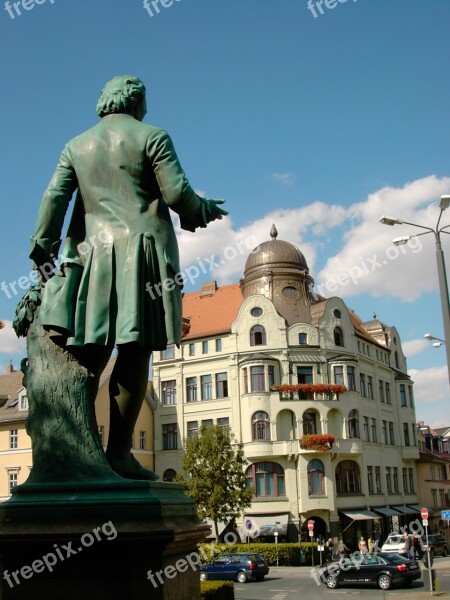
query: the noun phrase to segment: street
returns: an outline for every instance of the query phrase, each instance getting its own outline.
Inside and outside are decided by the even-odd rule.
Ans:
[[[385,592],[374,587],[340,587],[335,590],[328,590],[324,584],[317,585],[311,575],[311,567],[271,567],[269,575],[263,582],[250,582],[246,584],[235,583],[235,600],[296,600],[300,598],[304,600],[333,600],[333,598],[341,598],[345,595],[350,595],[356,600],[360,597],[366,599],[378,599],[419,600],[424,600],[430,598],[429,573],[425,568],[422,572],[422,578],[408,587],[398,588]],[[450,558],[436,558],[433,567],[436,575],[436,579],[441,586],[441,591],[446,593],[439,597],[450,598]]]

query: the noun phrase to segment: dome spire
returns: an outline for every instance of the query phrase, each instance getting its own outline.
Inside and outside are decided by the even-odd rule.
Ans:
[[[276,228],[275,224],[273,224],[270,231],[270,237],[275,240],[277,238],[278,234],[277,228]]]

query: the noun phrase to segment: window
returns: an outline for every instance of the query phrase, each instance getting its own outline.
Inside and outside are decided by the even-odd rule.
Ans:
[[[414,422],[412,424],[411,422],[412,436],[412,442],[415,447],[417,444],[416,430],[416,426]]]
[[[406,393],[405,384],[400,384],[400,402],[402,407],[406,407],[407,406]]]
[[[391,385],[387,382],[385,382],[385,390],[386,402],[387,404],[391,404],[390,386]]]
[[[177,449],[177,423],[171,423],[169,424],[163,424],[162,427],[163,446],[163,450],[173,450]]]
[[[268,377],[269,389],[271,389],[275,384],[275,370],[273,365],[268,365]]]
[[[407,472],[407,468],[402,468],[402,478],[404,494],[408,492],[408,485]]]
[[[244,392],[246,395],[249,391],[248,382],[248,370],[249,369],[245,368],[243,370],[243,382]]]
[[[366,397],[366,377],[364,374],[360,374],[360,393],[362,397]]]
[[[174,469],[170,469],[165,470],[163,476],[163,481],[168,482],[173,482],[176,476],[176,472]]]
[[[228,387],[227,372],[217,373],[215,377],[216,381],[216,398],[224,398],[228,397]]]
[[[202,342],[202,354],[207,354],[208,352],[208,342],[207,340]]]
[[[414,406],[413,390],[412,386],[408,386],[409,402],[411,407],[415,407]]]
[[[9,471],[8,474],[8,479],[9,495],[13,494],[12,493],[13,488],[18,485],[18,472],[16,471]]]
[[[377,443],[377,429],[376,420],[375,418],[371,418],[371,427],[372,441],[373,443]]]
[[[382,439],[384,444],[387,445],[388,443],[387,426],[387,422],[386,420],[382,420]]]
[[[415,487],[414,483],[414,479],[413,468],[408,468],[408,472],[409,486],[410,492],[414,492]]]
[[[356,390],[355,375],[355,370],[353,366],[347,366],[347,373],[348,389],[354,391]]]
[[[386,481],[387,493],[392,493],[392,488],[391,471],[391,467],[386,467]]]
[[[342,385],[344,385],[344,383],[343,366],[334,366],[334,376],[335,384]]]
[[[210,375],[205,375],[201,376],[201,400],[209,400],[213,398],[212,391],[212,376]]]
[[[189,356],[195,356],[195,343],[190,343],[189,346]]]
[[[337,494],[345,494],[360,493],[360,481],[359,466],[355,461],[349,460],[344,460],[339,463],[336,468],[336,488]]]
[[[247,481],[247,486],[254,489],[256,497],[271,496],[285,496],[285,483],[284,470],[279,464],[272,462],[259,462],[250,466],[246,471]]]
[[[9,448],[12,449],[17,449],[18,447],[18,430],[16,429],[13,429],[9,430]]]
[[[24,411],[28,410],[29,405],[28,404],[28,397],[25,395],[24,395],[19,398],[19,410]]]
[[[405,446],[409,446],[410,445],[409,428],[409,423],[403,423],[404,440]]]
[[[222,418],[218,418],[217,420],[217,424],[224,430],[229,430],[229,419],[228,417],[224,417]]]
[[[399,486],[398,471],[398,467],[393,467],[393,489],[394,493],[399,493]]]
[[[299,384],[309,384],[313,383],[313,366],[297,366],[297,380]],[[299,396],[300,399],[313,399],[314,395],[312,392],[308,392],[300,391]]]
[[[391,445],[395,445],[394,430],[394,424],[393,422],[389,422],[388,424],[389,430],[389,444]]]
[[[307,340],[307,334],[302,332],[298,334],[298,340],[300,345],[305,345],[308,343]]]
[[[398,370],[399,368],[399,363],[398,352],[396,349],[394,353],[395,366]]]
[[[322,495],[325,493],[324,484],[324,467],[323,462],[317,459],[312,459],[314,460],[309,461],[307,469],[308,475],[308,491],[309,495]]]
[[[186,401],[189,402],[193,402],[197,401],[197,378],[195,377],[188,377],[186,380]]]
[[[434,481],[436,478],[435,469],[434,465],[430,465],[429,467],[430,479]]]
[[[375,466],[375,491],[376,493],[380,493],[382,492],[381,481],[381,471],[379,466]]]
[[[271,439],[270,432],[270,424],[269,415],[263,411],[259,411],[254,414],[252,418],[252,437],[253,441],[259,441],[257,440],[267,441]]]
[[[188,421],[187,424],[187,437],[191,439],[198,436],[199,430],[198,421]]]
[[[169,345],[168,345],[166,349],[160,353],[160,359],[163,360],[167,360],[174,359],[175,355],[175,347],[173,344]]]
[[[369,425],[369,418],[365,416],[363,418],[363,435],[364,441],[369,442],[370,442]]]
[[[146,431],[140,431],[139,434],[139,449],[142,450],[146,450]]]
[[[256,325],[251,328],[250,333],[250,345],[253,346],[266,345],[266,332],[264,327],[260,325]]]
[[[384,388],[383,381],[379,380],[379,398],[380,402],[384,403],[385,401],[384,392]]]
[[[262,315],[263,314],[263,310],[259,307],[253,307],[250,312],[250,314],[254,317],[258,317]]]
[[[358,438],[360,437],[359,426],[359,421],[358,414],[356,410],[352,410],[349,412],[348,419],[348,432],[349,438]]]
[[[344,339],[342,330],[340,327],[336,327],[333,332],[334,342],[335,346],[344,346]]]
[[[368,490],[371,495],[374,491],[373,480],[373,467],[368,465],[367,470]]]
[[[312,412],[303,412],[303,434],[317,434],[316,416],[316,412],[310,411]]]
[[[341,318],[341,311],[338,309],[334,309],[333,312],[333,316],[336,318]]]
[[[169,381],[165,381],[161,382],[162,399],[162,403],[164,406],[171,405],[176,405],[176,380],[171,380]]]
[[[207,429],[213,427],[213,419],[205,419],[201,421],[201,427]]]
[[[215,348],[216,352],[218,352],[222,351],[222,340],[221,338],[217,338],[215,341]]]
[[[371,400],[372,399],[374,398],[373,389],[373,380],[372,376],[368,376],[367,379],[367,386],[368,396]]]
[[[433,503],[433,506],[436,507],[438,506],[437,497],[437,491],[436,489],[432,489],[431,491]]]
[[[251,366],[250,369],[251,392],[260,392],[265,391],[265,374],[263,365]]]
[[[446,502],[445,497],[445,493],[443,489],[441,489],[439,490],[440,502],[440,506],[445,506]]]
[[[98,434],[101,445],[104,446],[104,426],[100,425],[98,427]]]

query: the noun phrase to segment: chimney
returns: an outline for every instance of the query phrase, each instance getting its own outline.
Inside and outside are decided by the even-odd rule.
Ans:
[[[10,360],[10,364],[8,365],[6,369],[6,373],[9,374],[15,372],[15,370],[12,363],[12,360]]]
[[[217,289],[217,283],[214,279],[213,281],[206,282],[202,284],[201,293],[201,298],[206,297],[214,295]]]

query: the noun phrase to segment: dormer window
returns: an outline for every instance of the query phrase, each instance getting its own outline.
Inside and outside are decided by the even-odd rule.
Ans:
[[[19,397],[19,410],[24,411],[28,410],[29,406],[28,401],[28,397],[25,395]]]
[[[266,345],[267,341],[266,340],[266,332],[264,327],[260,325],[256,325],[251,328],[250,333],[250,345],[253,346]]]

